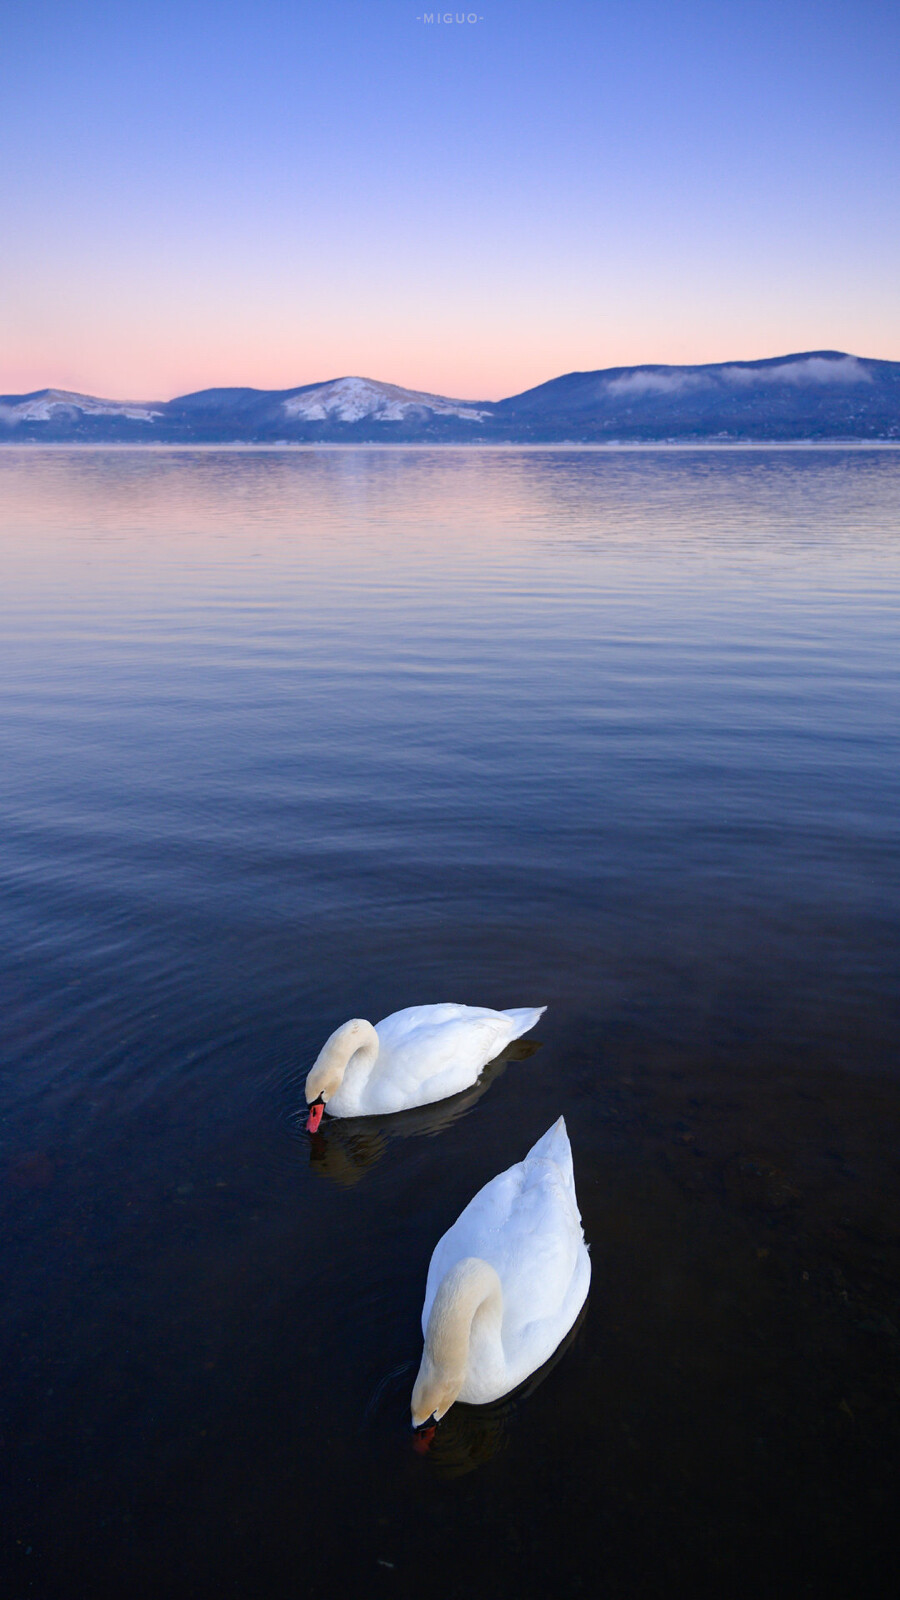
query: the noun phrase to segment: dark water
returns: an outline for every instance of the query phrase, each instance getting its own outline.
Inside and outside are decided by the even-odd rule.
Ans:
[[[900,452],[375,453],[2,453],[2,1085],[4,1594],[49,1597],[441,1596],[893,1593],[900,1387],[900,973]],[[425,1458],[412,1451],[407,1415],[427,1262],[434,1242],[481,1183],[520,1156],[562,1110],[568,1119],[595,1281],[586,1319],[552,1371],[528,1395],[484,1412],[455,1408]],[[326,1034],[343,1019],[446,998],[501,1007],[547,1003],[535,1050],[498,1065],[482,1098],[438,1116],[335,1128],[310,1143],[297,1118],[305,1072]]]

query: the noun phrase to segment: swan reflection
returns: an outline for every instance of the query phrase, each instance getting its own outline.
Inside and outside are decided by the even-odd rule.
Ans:
[[[427,1457],[430,1469],[444,1479],[463,1476],[479,1468],[505,1449],[520,1406],[548,1376],[576,1341],[585,1323],[589,1301],[586,1301],[574,1325],[547,1362],[512,1393],[488,1405],[474,1406],[457,1401],[432,1431],[424,1449],[419,1438],[413,1438],[413,1449]]]

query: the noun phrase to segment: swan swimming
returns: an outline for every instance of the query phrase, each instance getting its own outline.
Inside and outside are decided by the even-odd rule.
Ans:
[[[591,1267],[575,1193],[572,1153],[562,1116],[519,1163],[492,1179],[477,1193],[436,1246],[429,1266],[422,1317],[424,1351],[410,1402],[414,1428],[438,1422],[458,1399],[479,1406],[507,1395],[546,1362],[573,1326],[589,1294]]]
[[[326,1106],[331,1116],[344,1118],[391,1113],[429,1104],[458,1094],[473,1085],[486,1065],[514,1040],[535,1026],[546,1007],[501,1011],[447,1003],[410,1007],[392,1014],[375,1025],[361,1018],[351,1019],[336,1030],[325,1043],[306,1079],[305,1094],[310,1109],[306,1130],[316,1132]]]

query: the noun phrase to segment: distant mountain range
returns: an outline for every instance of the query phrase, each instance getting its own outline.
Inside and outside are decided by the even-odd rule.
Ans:
[[[0,442],[168,443],[423,442],[551,442],[805,440],[900,440],[900,362],[866,359],[834,351],[812,351],[761,360],[689,366],[646,365],[570,373],[500,402],[457,400],[353,376],[276,392],[243,388],[210,389],[161,402],[121,402],[53,389],[0,397]]]

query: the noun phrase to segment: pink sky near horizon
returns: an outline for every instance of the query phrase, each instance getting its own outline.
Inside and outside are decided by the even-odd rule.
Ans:
[[[53,387],[118,399],[166,400],[201,388],[239,386],[279,390],[353,374],[462,399],[501,399],[569,371],[654,363],[684,364],[765,358],[808,349],[836,349],[884,359],[900,359],[900,341],[887,341],[883,327],[866,327],[866,318],[835,318],[799,311],[796,316],[721,319],[705,327],[699,316],[665,326],[665,318],[610,328],[598,317],[594,328],[542,327],[525,344],[511,327],[472,326],[457,315],[439,328],[411,326],[390,331],[334,325],[307,333],[300,327],[288,337],[276,328],[235,327],[233,318],[224,337],[202,325],[162,344],[156,329],[136,332],[126,313],[118,325],[81,323],[78,337],[31,337],[7,345],[2,367],[2,392],[23,393]]]
[[[681,364],[756,359],[823,347],[900,361],[900,208],[895,204],[900,135],[894,74],[900,11],[877,0],[761,0],[750,10],[691,0],[675,11],[665,0],[496,1],[475,28],[426,29],[402,0],[348,0],[340,16],[304,0],[264,0],[253,17],[231,0],[123,11],[109,0],[49,0],[12,18],[0,63],[8,158],[3,182],[4,248],[0,255],[0,393],[56,387],[119,399],[162,400],[203,387],[287,388],[352,374],[465,399],[500,399],[569,371],[651,362]]]

